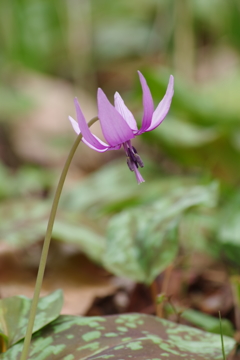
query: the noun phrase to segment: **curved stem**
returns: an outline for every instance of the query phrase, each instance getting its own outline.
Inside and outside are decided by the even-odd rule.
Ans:
[[[60,177],[56,190],[50,214],[43,247],[39,266],[33,298],[31,306],[28,324],[22,352],[20,360],[27,360],[32,334],[35,319],[39,297],[42,285],[45,270],[49,248],[52,235],[52,232],[56,214],[59,201],[68,170],[76,150],[82,138],[82,134],[79,134],[72,147],[67,158]],[[91,126],[99,119],[96,117],[89,121],[88,126]]]

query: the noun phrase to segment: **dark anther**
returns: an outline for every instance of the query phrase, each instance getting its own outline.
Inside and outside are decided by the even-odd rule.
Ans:
[[[136,148],[132,146],[133,151],[136,155],[137,153],[137,152]]]
[[[140,167],[144,167],[144,164],[141,158],[138,154],[135,154],[135,158],[137,163]]]
[[[127,164],[130,170],[130,171],[134,171],[134,168],[132,163],[129,157],[127,157]]]
[[[128,155],[128,156],[132,162],[135,162],[135,155],[131,149],[129,148],[127,149]]]
[[[126,154],[127,156],[127,162],[128,166],[131,171],[134,171],[134,164],[138,169],[138,166],[142,167],[144,166],[143,162],[138,154],[136,149],[133,147],[129,148],[128,146]]]
[[[143,162],[137,152],[136,148],[132,146],[132,148],[134,155],[135,160],[134,160],[136,164],[137,164],[141,167],[145,167],[144,166]]]

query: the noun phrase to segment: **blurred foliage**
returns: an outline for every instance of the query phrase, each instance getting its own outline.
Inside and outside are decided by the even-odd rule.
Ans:
[[[63,195],[60,210],[54,226],[53,238],[78,245],[89,257],[102,264],[116,274],[128,277],[140,282],[149,283],[174,260],[178,252],[178,238],[177,233],[178,223],[183,224],[188,215],[187,211],[199,206],[204,213],[206,208],[213,208],[216,204],[218,197],[218,185],[214,182],[200,185],[198,179],[181,177],[170,180],[169,178],[157,180],[150,169],[148,173],[152,180],[146,184],[144,193],[139,186],[132,182],[133,176],[122,163],[110,164],[77,185]],[[50,206],[50,200],[35,201],[31,199],[5,201],[0,208],[1,219],[0,226],[1,239],[14,246],[19,247],[25,246],[44,237]],[[184,236],[184,242],[192,242],[193,239],[188,236]],[[101,193],[98,189],[104,184]],[[103,236],[107,232],[107,241]],[[202,215],[200,208],[198,216]],[[120,213],[111,217],[115,213]]]
[[[7,348],[9,348],[24,338],[28,322],[30,308],[31,304],[31,300],[23,296],[15,296],[0,300],[0,335],[4,340]],[[35,323],[33,333],[50,323],[58,317],[62,308],[63,304],[63,295],[61,290],[58,290],[45,297],[39,300]]]
[[[109,92],[128,89],[125,98],[136,115],[138,121],[141,117],[141,85],[131,86],[136,69],[141,68],[147,80],[156,105],[165,93],[169,74],[173,73],[175,77],[175,93],[170,114],[160,127],[142,136],[145,184],[137,186],[133,175],[123,163],[113,162],[88,176],[77,185],[64,192],[53,234],[54,239],[74,244],[94,260],[116,274],[126,276],[138,281],[149,283],[176,258],[179,248],[187,254],[193,251],[201,251],[224,261],[235,272],[239,271],[240,242],[239,233],[240,215],[239,211],[240,113],[239,95],[240,91],[239,53],[240,49],[240,9],[239,0],[182,0],[182,8],[178,6],[180,0],[124,0],[112,2],[105,0],[52,0],[1,0],[0,7],[0,99],[0,126],[8,126],[10,130],[22,115],[33,108],[35,104],[31,96],[26,96],[24,90],[26,84],[17,81],[19,75],[26,71],[34,71],[67,80],[70,85],[88,88],[94,93],[99,84]],[[43,239],[56,176],[49,170],[27,164],[26,159],[20,158],[17,169],[0,164],[0,240],[16,247],[23,247]],[[200,327],[203,322],[197,313],[187,313],[191,321]],[[214,331],[216,323],[204,318],[206,329]],[[4,162],[3,152],[8,150],[0,146],[0,155]]]
[[[195,206],[212,206],[216,200],[216,193],[215,184],[203,187],[198,186],[194,187],[177,188],[169,191],[158,200],[147,206],[139,206],[135,209],[121,212],[120,214],[113,217],[108,225],[107,242],[104,260],[104,265],[113,273],[133,279],[138,282],[142,282],[151,284],[157,276],[173,262],[177,255],[178,251],[178,224],[184,216],[185,212]]]
[[[169,164],[160,170],[158,160],[146,177],[147,182],[141,188],[136,186],[133,179],[124,166],[120,169],[111,166],[93,175],[62,197],[62,218],[55,227],[55,238],[79,243],[95,259],[99,259],[103,244],[94,252],[84,239],[88,237],[101,244],[110,215],[139,206],[149,206],[166,194],[183,186],[189,186],[216,178],[221,183],[219,207],[214,210],[192,209],[184,214],[179,227],[180,242],[183,247],[192,246],[191,237],[197,238],[194,245],[203,251],[208,251],[208,240],[214,238],[219,253],[236,263],[239,250],[238,227],[238,198],[240,134],[240,108],[238,98],[240,90],[240,72],[234,68],[226,75],[199,82],[198,87],[183,74],[175,77],[175,93],[170,115],[160,127],[142,136],[142,140],[152,147],[156,153],[151,159],[165,159]],[[129,73],[129,66],[136,69],[136,64],[144,64],[144,72],[156,103],[163,97],[174,56],[178,52],[175,36],[183,17],[176,5],[176,0],[166,1],[151,0],[111,2],[105,0],[65,1],[17,0],[13,2],[2,0],[0,6],[0,70],[2,81],[1,85],[0,120],[5,122],[22,114],[34,105],[14,82],[15,78],[23,68],[32,69],[74,81],[78,83],[92,74],[96,80],[101,72],[107,74],[121,59],[120,71],[127,69],[126,80]],[[30,199],[47,193],[52,186],[54,177],[46,170],[23,166],[17,171],[0,166],[0,198],[7,201],[1,205],[3,240],[8,240],[13,244],[26,244],[42,238],[48,211],[48,200],[40,202]],[[207,58],[217,55],[219,49],[231,48],[239,62],[240,8],[237,0],[226,2],[222,0],[197,0],[193,2],[182,0],[189,9],[188,15],[191,19],[195,57],[195,72],[201,61],[203,51]],[[138,110],[140,102],[140,85],[128,94],[128,98]],[[13,223],[26,223],[26,227],[11,227]],[[83,225],[82,235],[77,230],[78,221]],[[97,218],[100,225],[94,228],[92,218]],[[30,197],[22,203],[21,196]],[[31,215],[26,222],[29,206]],[[103,86],[108,86],[108,75]],[[165,209],[172,208],[169,202]],[[160,68],[159,64],[165,64],[165,68]],[[158,180],[164,175],[166,180]],[[175,175],[181,173],[185,176]]]
[[[55,359],[90,359],[94,356],[100,359],[111,358],[116,359],[136,356],[145,359],[150,347],[152,356],[159,357],[159,351],[164,356],[173,356],[177,360],[183,357],[193,357],[197,360],[212,359],[219,359],[221,352],[218,335],[208,333],[191,327],[173,323],[163,319],[143,314],[125,314],[105,317],[101,316],[86,317],[58,315],[62,300],[62,294],[58,291],[40,299],[39,306],[45,315],[51,314],[48,318],[49,322],[36,323],[30,350],[29,359],[51,359],[54,354]],[[0,356],[1,360],[19,359],[23,344],[22,340],[17,343],[23,336],[16,337],[16,329],[24,330],[26,320],[25,316],[31,303],[29,299],[22,297],[13,297],[4,300],[4,305],[0,302],[0,311],[8,314],[7,321],[14,315],[15,329],[11,326],[0,334],[3,339],[9,342],[8,350]],[[235,346],[235,340],[224,336],[225,353],[229,354]],[[52,313],[52,307],[55,303],[56,308]],[[23,305],[20,309],[19,302]],[[9,314],[14,308],[14,313]]]
[[[180,315],[185,319],[189,321],[194,325],[206,331],[218,334],[221,334],[220,324],[219,323],[219,319],[218,319],[214,317],[192,309],[187,309]],[[230,321],[226,319],[222,319],[222,334],[224,335],[233,337],[234,333],[234,330],[232,325]]]
[[[200,173],[201,172],[209,173],[232,185],[237,184],[239,180],[239,173],[237,165],[239,160],[238,134],[240,127],[240,114],[239,101],[237,101],[237,95],[240,89],[239,74],[234,74],[234,82],[232,77],[220,82],[216,82],[206,90],[204,85],[199,86],[197,90],[191,86],[187,86],[180,80],[176,80],[175,93],[173,103],[171,109],[171,116],[159,127],[155,131],[144,134],[146,141],[164,149],[169,156],[186,169],[190,168]],[[164,93],[166,85],[166,74],[158,71],[146,71],[145,74],[151,89],[154,98],[159,101]],[[224,99],[222,91],[220,94],[219,88],[224,88],[228,92],[228,97]]]
[[[58,1],[24,0],[17,0],[13,2],[2,0],[0,7],[0,31],[1,63],[18,62],[34,69],[72,77],[77,70],[75,65],[79,61],[87,67],[91,66],[97,67],[113,59],[126,58],[133,56],[141,57],[147,54],[170,51],[174,31],[175,9],[175,0],[168,1],[150,0],[138,0],[115,2],[109,4],[109,0],[74,1],[62,0]],[[239,20],[240,12],[238,0],[233,0],[226,2],[222,0],[209,1],[205,0],[197,0],[191,3],[191,10],[194,21],[196,35],[196,40],[200,42],[204,40],[210,45],[221,44],[226,34],[232,46],[239,50],[240,46],[239,38],[240,30]],[[73,69],[69,67],[69,61],[73,65]],[[214,16],[218,8],[218,17]],[[85,62],[80,58],[86,57]]]
[[[168,300],[165,295],[160,295],[158,298],[159,302],[157,303],[161,303],[161,300],[166,302],[164,308],[168,315],[172,314],[176,316],[180,319],[185,319],[193,325],[205,331],[211,332],[216,334],[228,336],[233,337],[234,335],[234,329],[232,323],[227,319],[222,319],[221,324],[221,328],[219,319],[215,317],[205,313],[192,309],[187,309],[176,307],[173,308],[171,304]]]
[[[45,169],[37,167],[29,166],[23,166],[16,170],[11,170],[6,167],[2,164],[0,164],[0,199],[11,198],[18,196],[27,196],[41,193],[47,191],[51,188],[53,182],[56,178],[52,171]]]

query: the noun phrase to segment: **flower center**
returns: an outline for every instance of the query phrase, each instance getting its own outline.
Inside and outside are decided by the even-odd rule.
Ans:
[[[130,141],[129,141],[123,145],[126,153],[127,159],[127,164],[130,170],[133,171],[140,166],[141,167],[145,167],[141,158],[138,154],[136,149],[132,146]]]
[[[127,163],[130,170],[134,172],[138,183],[139,184],[145,181],[141,175],[138,169],[139,166],[142,167],[144,166],[143,162],[138,154],[136,150],[132,145],[130,140],[122,144],[124,148],[127,158]]]

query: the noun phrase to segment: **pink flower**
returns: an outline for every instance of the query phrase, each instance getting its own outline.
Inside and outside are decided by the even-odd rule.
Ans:
[[[144,181],[137,167],[144,167],[143,163],[135,148],[131,145],[131,139],[135,138],[138,135],[153,130],[160,125],[166,116],[169,110],[174,92],[174,79],[172,75],[170,77],[166,93],[165,95],[155,110],[150,90],[144,77],[140,72],[138,72],[143,92],[143,116],[141,128],[138,130],[136,121],[130,110],[128,109],[120,95],[116,91],[114,98],[114,107],[109,101],[103,91],[99,87],[97,96],[98,106],[98,116],[106,143],[101,140],[91,132],[84,117],[77,99],[74,100],[77,114],[77,123],[71,116],[69,119],[75,132],[78,134],[82,132],[83,137],[82,141],[91,148],[99,152],[104,152],[110,150],[119,150],[123,145],[127,158],[127,163],[131,171],[134,171],[138,183],[144,182]]]

